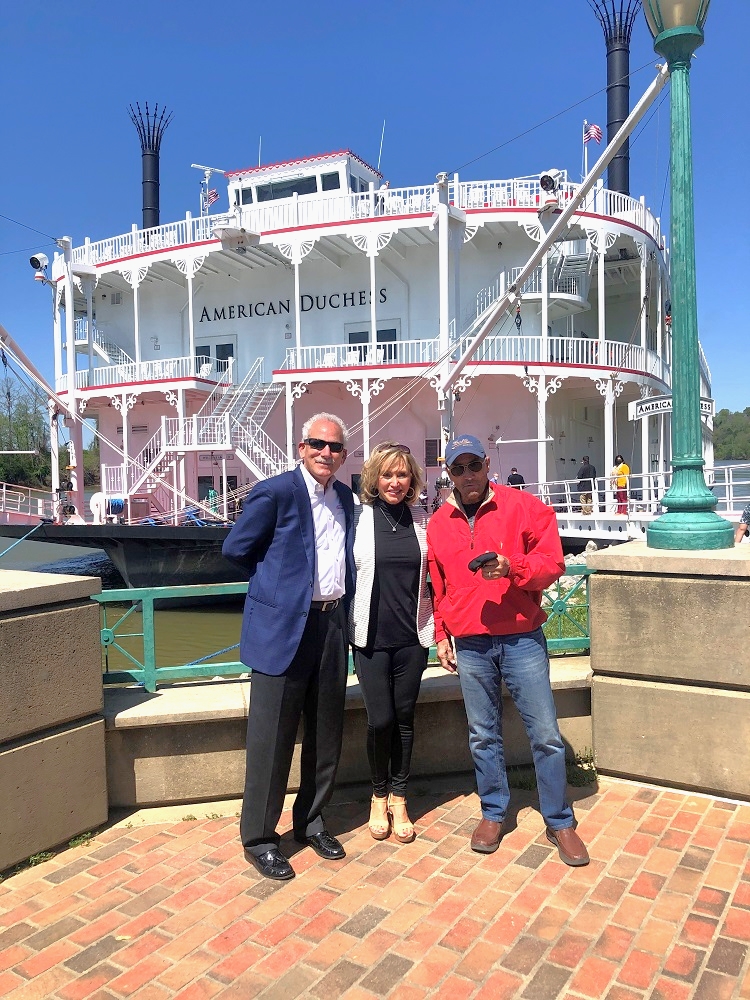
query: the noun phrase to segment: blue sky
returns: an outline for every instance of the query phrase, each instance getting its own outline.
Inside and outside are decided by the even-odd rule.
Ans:
[[[606,126],[606,64],[602,31],[586,0],[536,0],[523,4],[491,0],[384,2],[372,8],[346,2],[224,5],[219,9],[195,0],[131,0],[126,4],[79,3],[43,5],[7,0],[0,10],[2,38],[0,139],[4,153],[0,227],[0,320],[47,376],[52,377],[50,305],[47,291],[33,282],[28,257],[33,250],[50,250],[50,238],[71,234],[75,245],[121,233],[142,220],[139,141],[126,109],[133,101],[165,104],[175,114],[161,149],[161,222],[173,221],[198,208],[199,172],[189,167],[193,161],[232,170],[257,163],[260,135],[264,163],[347,147],[376,163],[382,124],[386,120],[382,169],[393,185],[430,183],[438,171],[460,169],[462,179],[508,178],[564,166],[575,179],[581,168],[581,119]],[[750,405],[747,308],[739,290],[747,286],[750,243],[745,217],[749,200],[747,191],[750,4],[745,0],[712,4],[704,44],[692,66],[692,91],[700,336],[711,366],[717,408],[743,409]],[[641,195],[668,230],[668,95],[631,146],[631,194]],[[656,60],[643,16],[638,16],[631,52],[631,104],[653,79]],[[518,140],[508,141],[547,119],[553,119]],[[224,193],[214,211],[228,207]]]

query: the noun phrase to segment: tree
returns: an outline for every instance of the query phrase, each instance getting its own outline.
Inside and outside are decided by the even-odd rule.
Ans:
[[[727,409],[723,409],[718,412],[714,420],[714,454],[716,460],[743,461],[750,460],[750,406],[743,411],[731,412]]]

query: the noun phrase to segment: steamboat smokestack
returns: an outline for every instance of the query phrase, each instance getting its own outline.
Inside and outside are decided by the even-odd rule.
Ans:
[[[159,109],[157,104],[150,110],[147,102],[144,113],[136,101],[135,109],[131,104],[129,110],[131,120],[135,126],[139,136],[142,152],[142,194],[143,228],[147,229],[158,226],[160,222],[159,197],[159,156],[162,137],[172,118],[172,113],[167,113],[166,108]]]
[[[629,78],[630,44],[633,25],[636,17],[641,8],[642,0],[589,0],[603,29],[607,53],[607,142],[612,139],[629,114]],[[629,142],[626,141],[609,165],[607,188],[629,195]]]

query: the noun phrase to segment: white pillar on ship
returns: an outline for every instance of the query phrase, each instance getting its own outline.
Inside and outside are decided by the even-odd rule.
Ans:
[[[548,340],[549,328],[549,320],[548,269],[549,255],[546,253],[543,258],[540,268],[541,298],[541,356],[543,361],[550,357]]]
[[[646,359],[648,316],[647,285],[649,259],[648,250],[646,243],[638,241],[636,244],[640,260],[640,344],[643,352],[644,364],[644,368]]]
[[[62,386],[63,364],[62,359],[63,337],[62,329],[61,308],[62,295],[64,286],[61,282],[57,282],[52,289],[53,295],[53,347],[54,361],[55,389],[59,391]]]
[[[450,239],[449,224],[448,184],[447,175],[441,173],[438,177],[437,191],[439,199],[436,210],[438,225],[438,268],[439,290],[439,349],[441,357],[447,355],[450,343],[450,306],[449,243]]]
[[[606,235],[600,230],[597,241],[597,277],[598,325],[599,357],[600,363],[605,363],[604,354],[604,342],[606,338],[606,317],[605,294],[605,271]]]
[[[374,239],[368,240],[369,267],[370,275],[370,320],[371,332],[370,363],[377,363],[377,310],[376,305],[377,299],[375,258],[377,254],[377,237],[373,234]],[[366,449],[365,458],[370,453]],[[375,245],[372,246],[373,241]]]
[[[293,469],[295,460],[294,447],[293,420],[293,403],[292,386],[290,382],[287,382],[285,388],[285,407],[286,429],[286,445],[288,469]]]
[[[67,376],[67,402],[70,412],[68,423],[71,446],[71,456],[68,464],[72,467],[68,471],[73,484],[72,497],[76,512],[83,517],[84,513],[84,502],[82,456],[82,436],[77,395],[76,372],[74,289],[72,270],[72,241],[70,237],[63,237],[59,242],[63,250],[64,276],[66,350]]]
[[[86,298],[87,314],[87,336],[89,387],[91,387],[91,374],[94,368],[93,347],[94,339],[93,298],[96,281],[89,277],[84,277],[82,280]]]

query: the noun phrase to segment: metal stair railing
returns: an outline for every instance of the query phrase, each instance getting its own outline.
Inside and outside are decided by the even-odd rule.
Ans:
[[[217,402],[216,408],[205,415],[220,416],[228,412],[232,415],[236,402],[244,398],[245,393],[252,393],[257,385],[263,383],[263,375],[264,357],[258,357],[239,386],[223,395]],[[202,411],[200,415],[204,415]]]
[[[283,394],[284,388],[283,384],[277,383],[259,383],[247,401],[246,406],[238,412],[229,411],[242,423],[249,420],[262,427],[272,410],[279,397]]]
[[[234,358],[230,357],[225,371],[217,382],[214,388],[203,404],[198,413],[199,417],[214,415],[221,404],[226,395],[231,394],[234,362]]]
[[[231,429],[232,441],[238,454],[259,479],[265,479],[284,471],[287,467],[287,459],[286,455],[257,423],[250,421],[245,425],[241,424],[236,418],[231,418]]]

